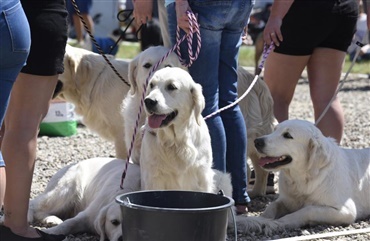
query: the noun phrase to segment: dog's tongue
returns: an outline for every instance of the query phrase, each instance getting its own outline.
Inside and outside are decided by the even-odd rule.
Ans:
[[[166,117],[166,115],[157,115],[153,114],[148,117],[148,121],[149,127],[154,128],[158,128],[160,127],[162,122]]]
[[[277,161],[280,159],[277,157],[262,157],[261,159],[260,157],[258,164],[259,162],[259,165],[263,167],[264,166],[269,163],[272,163]]]

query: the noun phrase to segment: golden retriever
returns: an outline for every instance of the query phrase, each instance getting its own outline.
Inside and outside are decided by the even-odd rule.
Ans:
[[[238,222],[238,229],[245,232],[262,232],[271,233],[275,230],[299,228],[306,225],[324,224],[335,225],[347,225],[370,215],[370,148],[362,149],[350,149],[339,147],[334,139],[325,137],[317,127],[307,121],[297,120],[288,120],[279,124],[273,133],[256,139],[254,143],[257,149],[263,156],[258,163],[268,171],[280,171],[279,180],[279,196],[277,200],[271,203],[260,217],[241,218],[243,222]]]
[[[129,164],[125,180],[123,184],[123,189],[120,189],[120,183],[122,172],[126,163],[120,159],[106,158],[94,158],[82,161],[76,164],[67,166],[58,171],[50,180],[44,192],[31,201],[28,216],[29,222],[38,221],[45,225],[56,226],[45,230],[45,232],[64,235],[82,233],[94,233],[100,235],[100,241],[108,239],[111,241],[117,241],[122,240],[121,216],[119,204],[116,203],[115,197],[125,193],[140,190],[140,167],[135,164]]]
[[[169,51],[164,46],[151,47],[141,53],[130,62],[110,58],[113,64],[124,78],[129,81],[130,87],[121,80],[106,63],[102,56],[83,49],[67,46],[64,62],[65,72],[58,77],[62,81],[63,86],[59,95],[76,106],[76,113],[83,117],[83,123],[102,137],[114,143],[117,157],[121,159],[127,159],[127,151],[130,147],[143,90],[143,85],[153,66]],[[274,118],[272,109],[273,103],[269,90],[263,80],[259,79],[251,91],[239,104],[244,116],[247,127],[248,137],[248,154],[256,172],[256,179],[253,190],[249,193],[251,197],[260,196],[266,194],[267,173],[257,165],[259,157],[253,144],[255,138],[272,132],[273,128]],[[240,66],[238,72],[238,91],[240,96],[250,85],[254,76]],[[141,139],[140,132],[138,132],[135,141],[133,150],[131,154],[131,160],[139,164]],[[158,68],[181,66],[176,55],[172,52]],[[139,121],[139,126],[144,125],[145,115],[143,112]]]
[[[273,100],[267,86],[263,80],[259,78],[250,92],[239,104],[247,126],[247,134],[248,140],[247,153],[254,167],[256,174],[256,179],[253,189],[249,193],[250,197],[262,196],[266,194],[267,179],[268,173],[258,165],[259,155],[253,144],[253,140],[258,137],[272,132],[274,127],[275,119],[273,113]],[[135,58],[131,62],[129,66],[129,79],[131,87],[129,92],[123,102],[122,108],[122,112],[125,119],[124,125],[125,131],[125,142],[128,151],[130,147],[138,113],[144,85],[150,69],[158,60],[168,52],[167,48],[160,46],[156,46],[148,49],[141,53]],[[238,67],[238,93],[240,97],[252,83],[254,76],[247,71],[242,67]],[[135,163],[139,163],[140,155],[141,137],[142,133],[138,131],[135,138],[131,155],[131,160]],[[177,67],[181,66],[180,62],[175,54],[171,54],[159,67],[159,69],[167,66]],[[139,126],[144,125],[145,115],[142,114],[138,123]]]
[[[121,80],[106,62],[101,55],[79,48],[74,47],[67,45],[64,60],[64,64],[65,70],[63,74],[59,75],[59,79],[63,84],[59,94],[65,100],[74,104],[76,113],[83,117],[82,122],[90,129],[105,139],[114,143],[117,158],[126,159],[127,155],[123,137],[124,135],[123,126],[124,118],[121,114],[120,106],[130,87]],[[116,60],[109,55],[110,61],[124,79],[127,80],[129,62],[121,60]]]
[[[146,190],[154,190],[159,189],[188,190],[210,192],[214,190],[213,184],[212,153],[209,131],[204,119],[201,113],[204,108],[205,104],[201,85],[195,83],[188,72],[177,67],[160,69],[153,75],[148,86],[145,99],[145,111],[147,117],[142,142],[140,164],[142,179],[142,188]]]
[[[54,226],[43,231],[54,234],[62,234],[67,235],[81,233],[90,233],[100,235],[100,241],[110,240],[111,241],[122,241],[122,229],[121,225],[122,217],[119,204],[115,201],[116,197],[122,194],[140,190],[140,167],[135,164],[129,164],[127,173],[124,181],[122,191],[120,188],[121,175],[125,165],[124,160],[109,158],[95,158],[84,160],[75,164],[70,165],[61,169],[50,179],[45,191],[29,202],[30,206],[28,216],[29,222],[38,222],[45,226]],[[215,187],[215,192],[221,190],[223,191],[225,195],[230,196],[232,192],[231,180],[228,174],[215,171],[214,179]]]
[[[154,47],[151,47],[142,52],[131,61],[129,65],[128,78],[130,85],[130,89],[125,99],[118,104],[122,104],[122,115],[125,120],[124,125],[124,138],[126,145],[125,147],[127,151],[130,149],[130,145],[134,134],[134,130],[144,89],[145,82],[148,77],[150,72],[162,57],[166,55],[169,50],[162,46],[158,46]],[[130,159],[133,163],[139,163],[140,158],[141,136],[139,130],[136,135]],[[158,67],[160,69],[166,67],[173,67],[181,65],[177,56],[175,53],[171,53]],[[145,113],[142,113],[138,122],[138,129],[145,123]]]

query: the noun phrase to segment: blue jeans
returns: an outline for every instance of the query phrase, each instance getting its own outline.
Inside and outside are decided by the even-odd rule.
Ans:
[[[243,29],[247,24],[252,9],[254,5],[254,0],[215,0],[211,1],[197,0],[189,0],[190,7],[197,16],[200,27],[201,39],[201,49],[198,58],[189,69],[189,71],[195,81],[203,86],[203,94],[206,101],[206,105],[202,115],[206,116],[231,103],[237,99],[237,72],[239,48],[241,45],[241,38]],[[233,194],[233,198],[236,204],[251,202],[247,192],[246,157],[246,150],[247,140],[245,123],[242,114],[238,105],[228,109],[213,117],[206,120],[210,132],[213,155],[213,160],[214,168],[224,172],[226,171],[230,173],[232,178]],[[176,29],[177,25],[176,21],[175,2],[167,6],[169,29],[172,44],[176,43]],[[187,50],[187,43],[183,42],[181,45],[181,50],[182,56],[186,56]],[[193,46],[195,52],[196,46]]]
[[[7,108],[11,90],[14,83],[21,69],[25,64],[29,52],[31,40],[30,39],[30,31],[27,19],[19,0],[8,0],[6,1],[1,1],[0,8],[0,83],[0,126],[1,126],[4,118],[5,112]],[[1,153],[0,154],[0,166],[3,165]]]

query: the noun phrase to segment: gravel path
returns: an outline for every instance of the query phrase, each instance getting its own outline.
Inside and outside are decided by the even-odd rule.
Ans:
[[[37,161],[31,195],[33,197],[43,191],[48,180],[58,169],[68,164],[77,162],[81,160],[93,157],[102,157],[115,156],[113,145],[104,141],[83,126],[79,126],[77,135],[61,138],[39,137],[38,142],[38,148]],[[342,90],[339,94],[345,113],[346,125],[342,145],[346,147],[361,148],[370,146],[370,79],[360,79],[354,76],[349,78],[344,85]],[[324,225],[301,229],[293,230],[281,233],[276,233],[271,237],[259,236],[253,233],[246,235],[239,235],[237,240],[257,240],[280,239],[290,237],[317,234],[324,234],[344,231],[347,230],[370,228],[370,216],[367,219],[345,227],[336,227]],[[313,115],[308,88],[307,80],[302,79],[297,86],[296,92],[291,109],[291,118],[298,118],[313,121]],[[252,200],[252,207],[248,215],[259,215],[264,209],[268,203],[275,199],[277,195],[269,195],[265,197]],[[318,240],[370,240],[370,232],[363,234],[354,234],[343,236],[339,236],[328,238],[314,239]],[[97,241],[99,238],[86,234],[75,236],[69,235],[69,240],[73,241],[82,240],[88,240]],[[234,240],[233,234],[229,234],[228,240]],[[298,238],[294,238],[293,240],[298,240]]]

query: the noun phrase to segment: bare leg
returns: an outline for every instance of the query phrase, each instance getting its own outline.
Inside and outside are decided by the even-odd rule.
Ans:
[[[38,233],[28,225],[27,216],[32,180],[36,154],[37,137],[40,123],[48,111],[49,103],[57,81],[57,75],[53,76],[38,76],[20,73],[14,85],[9,105],[5,119],[5,124],[6,128],[3,140],[2,147],[3,156],[7,166],[7,180],[4,204],[5,214],[4,224],[8,227],[16,234],[26,237],[39,237]]]
[[[74,14],[73,16],[73,20],[76,33],[76,35],[78,42],[80,42],[84,41],[84,35],[83,33],[85,32],[83,23],[82,22],[80,18],[77,14]],[[92,18],[89,14],[82,14],[82,16],[88,28],[93,35],[94,32],[94,24]]]
[[[289,106],[293,97],[296,85],[310,57],[311,56],[295,56],[285,55],[273,52],[271,52],[268,57],[266,61],[264,76],[265,81],[269,88],[274,101],[274,113],[277,120],[281,122],[289,118]]]
[[[310,92],[315,114],[315,120],[317,120],[323,112],[337,90],[346,53],[341,51],[327,48],[316,48],[309,61],[307,67],[310,86]],[[329,136],[335,138],[339,144],[343,135],[344,116],[340,102],[338,98],[335,98],[327,112],[317,126],[322,131],[325,136]]]

